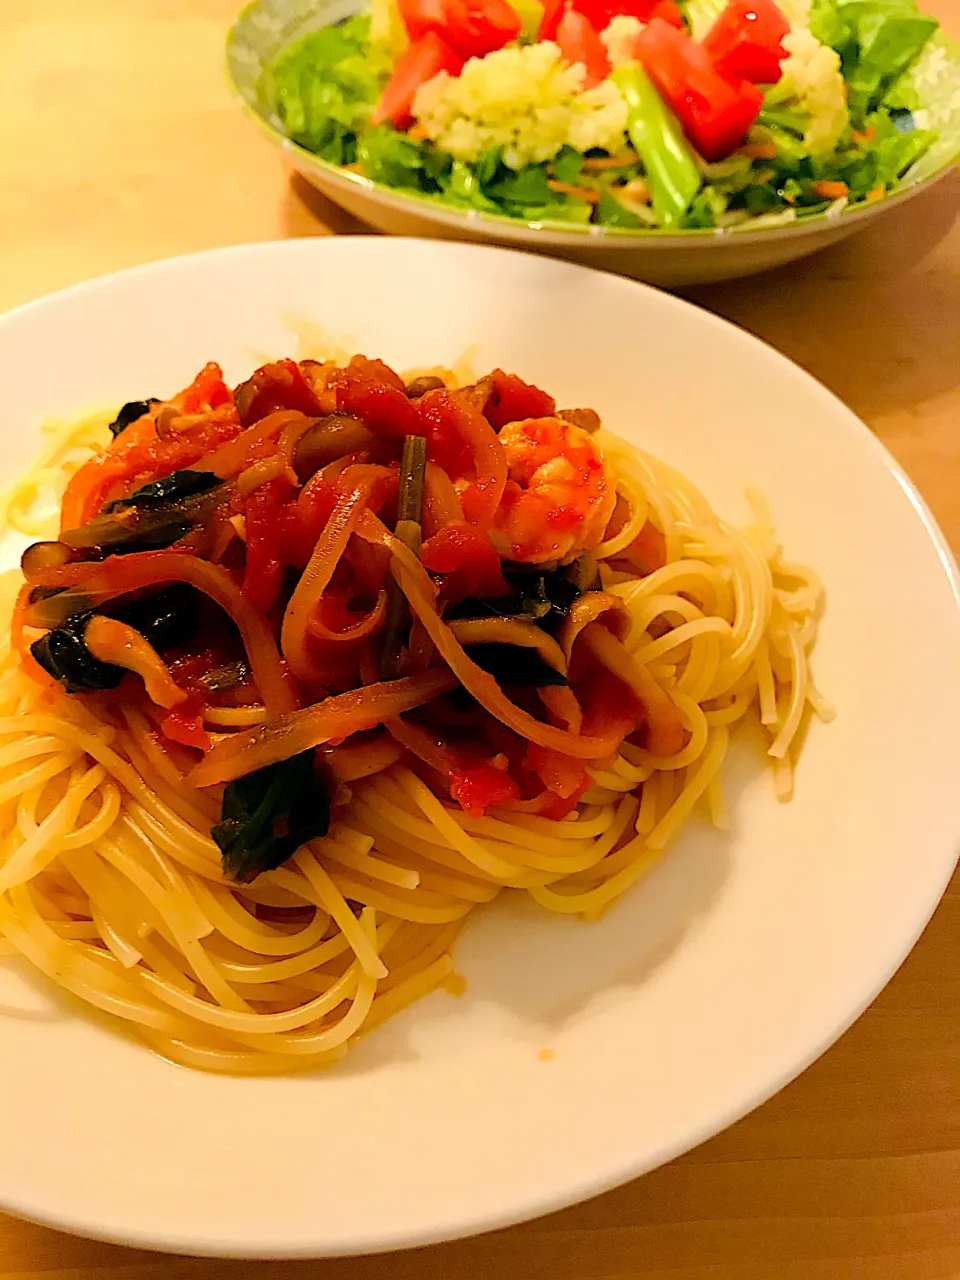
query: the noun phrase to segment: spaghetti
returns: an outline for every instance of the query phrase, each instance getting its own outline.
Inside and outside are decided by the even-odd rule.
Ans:
[[[47,497],[55,497],[60,531],[25,552],[0,674],[0,927],[7,946],[76,998],[131,1027],[158,1052],[189,1067],[243,1073],[290,1071],[335,1062],[357,1037],[432,989],[456,982],[451,949],[468,914],[508,888],[527,892],[546,910],[595,918],[646,873],[701,804],[722,825],[721,769],[735,725],[755,713],[767,735],[777,794],[790,797],[795,755],[809,712],[830,718],[808,669],[823,592],[812,571],[784,560],[762,500],[748,529],[727,526],[686,478],[607,433],[590,410],[559,412],[549,395],[501,371],[459,388],[423,375],[408,385],[382,363],[356,357],[347,364],[278,361],[231,391],[213,365],[173,399],[126,405],[107,435],[105,418],[56,429],[38,469],[7,498],[7,523],[39,536]]]

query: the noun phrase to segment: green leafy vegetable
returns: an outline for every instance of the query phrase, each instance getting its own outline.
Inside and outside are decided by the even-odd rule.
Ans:
[[[100,612],[113,617],[140,632],[154,649],[162,650],[186,643],[195,631],[199,615],[199,596],[194,587],[178,582],[158,592],[95,610],[86,609],[69,615],[31,646],[32,655],[41,667],[62,684],[68,693],[99,691],[116,688],[126,673],[122,667],[98,660],[90,653],[85,641],[86,628],[91,619]]]
[[[176,471],[167,476],[143,486],[128,496],[106,504],[102,510],[107,514],[133,507],[177,503],[194,496],[207,492],[223,483],[215,473],[185,469]]]
[[[585,157],[582,153],[569,146],[564,146],[550,164],[554,178],[558,181],[573,186],[579,182],[583,169]]]
[[[118,436],[128,426],[149,412],[152,405],[160,402],[155,397],[144,400],[128,402],[124,404],[113,421],[109,425],[109,429],[114,437]]]
[[[113,664],[104,663],[93,657],[86,645],[84,635],[88,623],[94,615],[93,611],[75,614],[30,646],[31,655],[46,672],[61,683],[68,693],[99,691],[117,687],[125,674],[123,669]]]
[[[488,195],[505,204],[525,207],[541,207],[563,202],[564,197],[551,188],[545,166],[539,165],[530,165],[516,172],[506,170],[503,176],[488,187]]]
[[[630,229],[635,229],[642,225],[639,219],[613,194],[609,191],[604,191],[601,195],[597,209],[597,220],[602,225]]]
[[[568,684],[566,677],[547,664],[536,649],[511,644],[495,643],[482,643],[468,646],[466,651],[471,659],[484,670],[495,677],[501,686],[545,687]]]
[[[719,186],[706,186],[695,197],[682,221],[683,227],[715,227],[719,218],[726,212],[730,197]]]
[[[211,834],[221,851],[223,872],[237,883],[248,883],[263,872],[277,868],[308,841],[326,835],[329,828],[331,797],[328,787],[315,773],[313,751],[307,751],[234,780],[227,785],[223,794],[221,822],[212,828]]]
[[[365,132],[357,141],[357,161],[368,178],[388,186],[399,188],[425,189],[424,148],[388,125],[382,125]]]
[[[103,610],[140,632],[153,648],[160,651],[185,644],[195,632],[199,620],[200,596],[194,587],[186,583],[175,583],[161,590],[128,602]]]
[[[839,0],[832,38],[842,41],[833,45],[841,54],[843,72],[848,88],[848,105],[853,118],[867,112],[879,103],[885,90],[911,65],[938,27],[937,19],[920,14],[912,0]]]
[[[290,138],[331,163],[342,165],[356,161],[356,136],[366,123],[391,70],[392,60],[386,47],[369,43],[369,16],[362,14],[312,33],[284,52],[266,72],[261,92]]]
[[[72,548],[89,550],[95,547],[115,555],[168,547],[183,537],[217,505],[220,495],[214,492],[224,483],[211,472],[182,470],[142,487],[129,496],[105,504],[100,514],[84,525],[61,533],[61,542]]]
[[[539,569],[503,561],[502,572],[511,590],[509,595],[488,599],[466,599],[444,616],[449,618],[510,617],[534,622],[552,633],[567,616],[572,605],[582,592],[576,581],[579,561],[560,569]]]
[[[889,109],[911,112],[913,126],[932,132],[933,139],[921,159],[912,166],[907,176],[910,182],[920,181],[934,174],[960,155],[960,45],[939,30],[926,44],[920,56],[892,88],[884,102]]]

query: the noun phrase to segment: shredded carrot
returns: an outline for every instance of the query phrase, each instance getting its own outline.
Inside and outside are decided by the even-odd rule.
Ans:
[[[740,154],[751,158],[764,159],[773,159],[777,153],[775,144],[772,142],[763,142],[759,143],[749,144],[740,149]]]
[[[852,140],[858,143],[868,143],[874,140],[875,136],[875,131],[872,125],[867,125],[865,129],[861,131],[852,131],[851,136]]]
[[[600,193],[594,190],[560,182],[549,179],[548,184],[552,190],[592,203],[598,203],[600,199]]]
[[[421,125],[413,125],[407,132],[408,138],[413,141],[426,141],[429,137],[428,131]]]
[[[763,185],[769,182],[774,176],[774,170],[764,170],[756,174],[755,179],[757,185]]]
[[[866,199],[872,201],[881,198],[885,193],[886,189],[884,184],[880,183],[870,191],[867,194]]]
[[[598,171],[615,168],[627,167],[637,162],[637,156],[631,149],[612,156],[587,158],[584,162],[584,170]]]
[[[823,199],[839,199],[847,196],[849,192],[847,184],[841,181],[820,180],[812,183],[811,190],[813,195]]]

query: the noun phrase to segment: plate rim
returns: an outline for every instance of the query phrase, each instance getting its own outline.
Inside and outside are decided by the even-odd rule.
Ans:
[[[471,1237],[538,1218],[621,1186],[687,1152],[761,1106],[816,1061],[856,1022],[898,971],[930,922],[960,858],[960,840],[943,853],[943,865],[908,932],[891,951],[861,999],[807,1050],[747,1098],[741,1096],[709,1122],[687,1130],[654,1154],[608,1171],[603,1177],[514,1203],[508,1210],[480,1219],[463,1220],[456,1231],[445,1227],[392,1236],[370,1232],[352,1246],[332,1248],[315,1243],[297,1243],[282,1249],[247,1236],[243,1241],[170,1235],[162,1238],[145,1230],[93,1225],[67,1213],[49,1211],[7,1193],[0,1196],[0,1208],[28,1221],[86,1238],[188,1256],[248,1259],[301,1259],[371,1255]],[[120,279],[147,278],[177,264],[184,266],[195,260],[278,254],[325,253],[348,240],[365,247],[357,252],[390,253],[408,244],[440,254],[486,257],[493,254],[528,257],[543,266],[545,260],[538,254],[498,245],[359,235],[322,237],[306,236],[225,246],[166,257],[82,281],[22,303],[0,315],[0,333],[26,315],[41,315],[71,297],[108,292]],[[700,320],[764,347],[787,370],[832,403],[833,409],[896,482],[931,544],[952,596],[954,610],[960,615],[960,566],[931,509],[897,460],[862,420],[831,389],[763,339],[699,305],[646,284],[573,263],[548,259],[552,271],[603,276],[619,290],[641,290],[658,295],[657,305],[697,313]]]

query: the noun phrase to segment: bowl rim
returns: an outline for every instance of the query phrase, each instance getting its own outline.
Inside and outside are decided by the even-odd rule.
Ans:
[[[355,193],[400,212],[409,212],[413,206],[423,217],[455,229],[468,229],[502,242],[606,249],[615,253],[639,247],[668,252],[684,247],[704,251],[734,240],[739,246],[804,238],[827,231],[850,228],[931,188],[960,165],[960,150],[926,178],[905,182],[878,200],[830,208],[803,218],[757,226],[755,219],[730,227],[671,229],[646,227],[632,229],[591,225],[588,229],[560,221],[527,222],[504,215],[449,205],[428,195],[388,186],[325,160],[293,140],[261,112],[239,84],[234,72],[234,53],[243,24],[263,6],[264,0],[248,0],[228,29],[225,44],[224,72],[230,91],[246,116],[276,145],[282,149],[298,171],[313,170],[329,185],[342,191]]]

